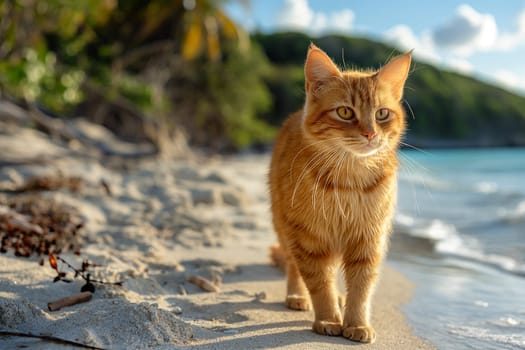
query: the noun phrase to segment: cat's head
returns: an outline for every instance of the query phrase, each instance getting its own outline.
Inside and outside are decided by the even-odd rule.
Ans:
[[[324,52],[312,44],[309,49],[305,65],[305,79],[306,99],[303,117],[303,130],[307,137],[320,145],[331,148],[340,147],[356,156],[361,157],[371,156],[385,149],[396,149],[405,127],[405,114],[400,102],[402,98],[404,85],[409,71],[411,59],[411,52],[394,58],[387,64],[377,71],[341,71]]]

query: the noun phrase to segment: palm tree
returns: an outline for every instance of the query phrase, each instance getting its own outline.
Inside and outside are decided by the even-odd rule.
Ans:
[[[205,51],[209,60],[216,61],[220,58],[221,52],[221,36],[228,40],[237,40],[240,47],[245,48],[248,43],[248,39],[246,35],[225,13],[221,8],[225,1],[201,0],[187,0],[182,2],[186,13],[184,20],[184,32],[182,48],[182,54],[185,59],[190,60],[194,59]]]

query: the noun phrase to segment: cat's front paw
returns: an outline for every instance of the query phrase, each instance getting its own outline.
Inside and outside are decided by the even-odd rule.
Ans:
[[[374,343],[376,336],[375,331],[372,327],[368,326],[350,326],[345,328],[344,328],[342,333],[344,337],[354,341],[365,343]]]
[[[286,298],[286,304],[288,308],[295,310],[306,311],[311,309],[310,301],[309,298],[301,295],[295,294],[291,294],[293,295],[288,295]]]
[[[341,335],[342,331],[342,326],[341,322],[318,321],[317,321],[315,321],[312,327],[313,331],[319,334],[324,335],[336,336]]]

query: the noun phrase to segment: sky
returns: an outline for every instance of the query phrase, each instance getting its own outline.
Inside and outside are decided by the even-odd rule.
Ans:
[[[251,0],[247,8],[234,0],[227,5],[227,11],[234,20],[249,31],[259,31],[268,32],[290,30],[302,31],[315,36],[332,33],[364,37],[384,42],[403,50],[414,49],[414,58],[451,70],[470,75],[482,80],[499,85],[525,96],[525,0],[483,0],[471,1],[441,0],[437,1],[411,0],[384,1],[373,0]]]

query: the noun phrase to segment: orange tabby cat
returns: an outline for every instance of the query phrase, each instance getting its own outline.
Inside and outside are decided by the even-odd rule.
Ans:
[[[375,332],[370,323],[370,301],[381,261],[386,251],[396,198],[397,147],[405,128],[405,116],[400,102],[411,61],[411,53],[396,57],[378,71],[341,71],[324,52],[312,44],[308,51],[305,66],[306,101],[303,109],[290,116],[283,126],[275,142],[269,177],[274,225],[281,248],[275,246],[272,254],[286,257],[287,291],[286,304],[290,309],[309,310],[312,303],[315,313],[314,332],[327,335],[341,335],[354,341],[371,342],[375,341]],[[346,284],[346,299],[342,316],[335,281],[338,265],[342,265]]]

